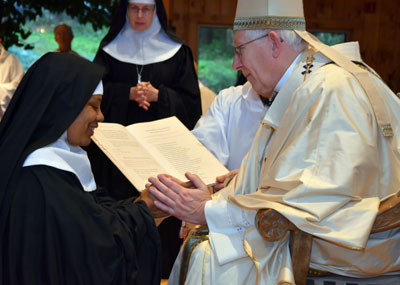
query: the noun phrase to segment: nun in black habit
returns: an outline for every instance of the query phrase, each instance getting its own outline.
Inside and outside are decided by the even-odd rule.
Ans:
[[[104,94],[101,106],[106,122],[118,123],[124,125],[155,120],[175,115],[187,128],[192,129],[201,115],[201,101],[197,78],[194,67],[192,53],[189,47],[171,31],[167,24],[166,12],[162,0],[121,0],[109,31],[102,41],[94,61],[107,69],[103,78]],[[109,194],[117,199],[122,199],[138,194],[128,181],[95,146],[90,146],[88,151],[97,183],[113,191]]]
[[[70,54],[50,53],[45,55],[30,68],[19,85],[0,125],[0,271],[0,284],[160,284],[160,241],[152,214],[157,215],[150,196],[144,191],[140,198],[117,201],[110,198],[101,190],[97,190],[87,155],[79,146],[89,144],[94,129],[103,118],[100,108],[103,70],[100,66]]]

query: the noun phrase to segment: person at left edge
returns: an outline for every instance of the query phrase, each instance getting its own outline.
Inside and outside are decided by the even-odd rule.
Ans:
[[[65,53],[49,53],[40,58],[28,71],[20,83],[0,125],[0,169],[1,173],[0,188],[0,284],[14,285],[19,284],[39,285],[46,284],[160,284],[160,241],[153,217],[164,215],[155,210],[151,195],[145,189],[138,199],[132,198],[121,201],[116,201],[107,196],[103,190],[97,189],[86,153],[80,147],[89,143],[94,130],[103,118],[100,108],[102,97],[101,79],[103,72],[99,66],[78,56]]]
[[[150,121],[164,118],[175,115],[188,129],[192,129],[201,115],[201,101],[197,78],[194,67],[192,53],[189,47],[171,31],[167,24],[166,12],[162,0],[121,0],[108,33],[102,40],[94,61],[106,68],[106,72],[103,78],[104,88],[104,94],[101,106],[106,122],[118,123],[126,126],[134,123]],[[111,191],[110,195],[117,199],[127,198],[137,194],[132,185],[112,163],[94,146],[90,146],[88,151],[97,183]]]
[[[0,34],[0,122],[10,101],[18,85],[24,74],[23,68],[21,64],[17,58],[6,50],[2,43],[2,37]]]

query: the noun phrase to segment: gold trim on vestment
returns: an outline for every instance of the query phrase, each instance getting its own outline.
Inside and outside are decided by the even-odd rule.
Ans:
[[[280,29],[289,30],[293,29],[300,30],[305,30],[306,26],[305,19],[302,17],[290,17],[268,16],[261,17],[241,17],[235,18],[234,25],[234,30],[265,29]]]
[[[253,255],[253,253],[251,249],[251,247],[248,243],[246,239],[246,235],[249,231],[254,230],[252,229],[256,227],[251,227],[245,231],[245,237],[243,241],[243,248],[247,254],[248,256],[252,261],[253,262],[256,269],[256,284],[259,284],[260,274],[259,268],[259,264],[256,259]]]
[[[206,268],[205,264],[206,264],[207,253],[209,256],[210,252],[210,245],[208,244],[205,249],[203,259],[202,276],[202,283],[201,283],[202,285],[206,283],[204,281]],[[208,235],[207,236],[208,238]]]
[[[187,273],[192,253],[198,245],[204,241],[209,241],[208,231],[208,227],[204,226],[200,226],[192,229],[189,233],[182,247],[183,247],[181,254],[181,265],[179,275],[179,279],[178,283],[182,285],[185,283]]]
[[[307,275],[311,277],[317,277],[333,275],[333,274],[327,271],[323,271],[315,269],[309,268],[308,273]]]
[[[282,284],[286,283],[291,284],[295,285],[294,284],[292,281],[283,280],[278,282],[279,285]]]
[[[310,233],[313,237],[313,238],[317,238],[324,241],[346,249],[356,251],[361,251],[365,250],[365,247],[362,247],[350,246],[343,243],[341,243],[337,241],[330,240],[317,236],[314,235]]]
[[[393,130],[390,123],[388,124],[381,124],[380,126],[385,137],[389,137],[393,136]]]

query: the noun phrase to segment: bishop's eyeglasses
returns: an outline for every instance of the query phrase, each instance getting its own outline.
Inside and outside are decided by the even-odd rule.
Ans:
[[[141,8],[137,6],[134,6],[131,8],[133,12],[133,13],[137,15],[141,11],[143,15],[147,16],[154,11],[155,7],[155,5],[154,5],[151,7],[148,6]]]
[[[237,47],[233,47],[234,49],[235,54],[239,56],[240,59],[242,56],[242,50],[244,46],[249,44],[253,42],[263,38],[268,37],[269,33],[268,33],[264,35],[249,41],[238,46]]]

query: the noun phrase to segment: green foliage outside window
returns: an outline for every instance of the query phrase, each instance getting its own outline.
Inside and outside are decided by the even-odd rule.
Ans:
[[[232,29],[219,27],[205,27],[200,27],[199,31],[198,58],[199,80],[205,85],[217,93],[223,89],[235,84],[236,80],[237,72],[232,69],[233,56],[234,54],[232,45],[233,33]]]
[[[332,32],[312,31],[311,33],[317,37],[320,41],[330,46],[333,45],[345,42],[346,40],[346,36],[347,36],[346,32]]]

